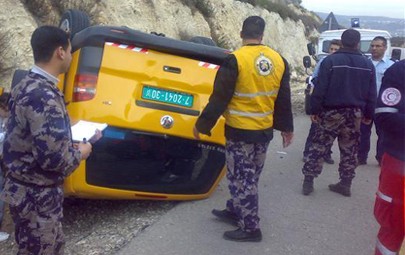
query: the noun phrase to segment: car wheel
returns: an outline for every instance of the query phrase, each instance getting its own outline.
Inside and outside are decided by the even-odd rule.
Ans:
[[[86,28],[90,26],[90,19],[88,15],[84,12],[79,10],[72,9],[68,9],[62,16],[59,25],[60,28],[70,33],[70,39],[72,39],[76,33],[77,33]]]
[[[211,38],[199,36],[194,36],[196,37],[193,37],[188,41],[192,42],[206,45],[213,46],[217,46],[217,45]]]

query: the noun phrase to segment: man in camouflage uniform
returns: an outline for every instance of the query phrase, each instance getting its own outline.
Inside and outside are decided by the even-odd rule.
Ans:
[[[273,128],[281,131],[284,148],[291,143],[293,135],[293,122],[291,106],[288,63],[280,54],[262,43],[265,22],[261,17],[251,16],[244,21],[241,33],[243,47],[229,55],[219,69],[214,84],[214,90],[207,105],[198,119],[193,131],[195,137],[199,140],[199,132],[210,136],[210,131],[220,116],[224,116],[226,121],[225,130],[227,175],[231,197],[228,201],[224,210],[213,209],[212,213],[218,218],[239,226],[236,230],[224,232],[225,240],[240,241],[261,241],[262,236],[259,224],[258,207],[258,182],[265,161],[267,148],[273,136]]]
[[[74,146],[72,142],[69,118],[65,106],[63,95],[56,86],[58,82],[58,75],[67,71],[71,61],[71,47],[68,34],[56,27],[44,26],[34,30],[31,40],[35,64],[27,76],[12,89],[9,105],[10,113],[4,145],[4,162],[7,168],[5,186],[0,198],[9,203],[11,215],[15,224],[15,238],[19,248],[18,254],[41,254],[48,255],[63,254],[64,240],[61,222],[63,215],[62,207],[63,199],[62,185],[65,178],[73,172],[79,165],[80,161],[86,159],[91,151],[91,143],[81,143]]]
[[[360,40],[360,33],[352,28],[344,31],[341,37],[343,48],[325,58],[320,67],[317,86],[315,86],[311,99],[311,120],[320,124],[313,138],[313,144],[309,147],[308,160],[304,165],[302,171],[305,176],[303,184],[303,194],[308,195],[313,192],[313,181],[322,171],[323,158],[332,145],[337,136],[341,157],[339,168],[340,183],[328,185],[330,190],[346,196],[351,196],[351,186],[352,180],[355,176],[355,169],[357,165],[357,156],[360,138],[360,122],[369,123],[373,117],[376,98],[375,70],[371,61],[361,54],[358,48]]]

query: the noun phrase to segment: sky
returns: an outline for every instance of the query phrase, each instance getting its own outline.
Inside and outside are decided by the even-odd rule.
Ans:
[[[323,12],[328,13],[333,12],[334,14],[347,15],[355,17],[358,16],[381,16],[393,18],[398,18],[405,19],[405,0],[302,0],[301,5],[308,10],[316,12]]]

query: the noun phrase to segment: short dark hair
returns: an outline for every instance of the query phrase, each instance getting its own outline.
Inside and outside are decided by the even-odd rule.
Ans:
[[[63,30],[57,27],[53,26],[41,26],[34,31],[31,38],[31,45],[33,52],[34,58],[34,62],[37,63],[49,62],[51,60],[53,53],[57,48],[61,46],[65,50],[69,47],[69,34]]]
[[[361,37],[360,32],[354,29],[347,29],[342,33],[341,40],[343,46],[347,48],[355,48],[358,46]]]
[[[243,39],[256,39],[262,36],[264,32],[265,27],[265,23],[264,19],[258,16],[250,16],[244,20],[242,28],[241,35]]]
[[[377,36],[371,41],[375,41],[378,40],[382,41],[384,46],[387,46],[387,39],[385,37],[381,36]]]
[[[336,39],[332,39],[334,40],[331,40],[330,45],[338,45],[340,48],[342,44],[341,41],[341,40]]]

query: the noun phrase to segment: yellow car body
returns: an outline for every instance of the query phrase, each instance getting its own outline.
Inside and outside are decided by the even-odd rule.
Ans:
[[[66,196],[93,199],[145,199],[168,200],[190,200],[207,198],[212,193],[225,173],[224,138],[224,123],[222,117],[212,131],[212,136],[201,136],[201,140],[194,139],[192,129],[200,113],[207,103],[212,90],[216,73],[221,63],[228,53],[225,49],[148,34],[124,27],[109,27],[93,26],[85,29],[75,35],[72,41],[73,57],[70,68],[58,85],[63,92],[72,124],[84,120],[108,124],[101,139],[93,144],[93,152],[89,159],[82,162],[78,169],[66,179],[64,186]]]

